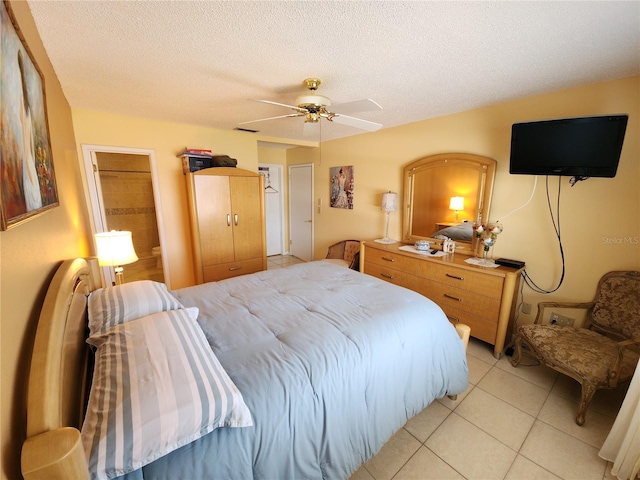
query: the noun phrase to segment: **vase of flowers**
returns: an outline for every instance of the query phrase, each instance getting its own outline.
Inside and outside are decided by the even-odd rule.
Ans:
[[[495,244],[498,236],[503,230],[503,225],[497,222],[485,224],[474,224],[473,228],[474,232],[475,247],[474,251],[477,257],[481,258],[481,264],[485,264],[492,263],[491,256],[492,249]]]

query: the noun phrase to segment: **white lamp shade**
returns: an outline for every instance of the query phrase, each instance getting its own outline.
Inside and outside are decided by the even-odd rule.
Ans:
[[[136,262],[138,258],[135,252],[132,241],[132,235],[130,231],[112,231],[108,232],[95,234],[95,238],[97,249],[97,254],[100,266],[120,266]]]
[[[464,209],[464,197],[458,196],[454,196],[456,197],[451,197],[450,202],[449,209],[459,211]]]
[[[397,193],[393,192],[382,193],[382,199],[381,210],[387,212],[395,212],[397,209]]]

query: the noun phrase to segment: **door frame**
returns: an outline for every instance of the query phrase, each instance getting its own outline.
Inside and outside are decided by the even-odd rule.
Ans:
[[[288,180],[289,192],[288,199],[289,197],[289,242],[291,242],[291,232],[293,224],[291,220],[291,199],[293,196],[293,188],[291,182],[291,175],[290,173],[292,168],[303,167],[310,167],[311,171],[311,191],[309,192],[311,204],[311,238],[310,240],[311,260],[313,260],[315,255],[315,206],[314,202],[315,194],[314,190],[315,186],[315,167],[314,163],[306,163],[302,164],[288,165],[289,176]],[[292,254],[290,247],[289,250],[289,254]]]
[[[97,251],[94,234],[106,231],[107,226],[100,180],[97,170],[96,153],[114,153],[140,155],[145,155],[149,158],[157,226],[160,243],[164,280],[167,287],[171,289],[170,275],[164,230],[163,218],[156,159],[154,150],[128,147],[119,147],[100,145],[82,144],[82,154],[85,173],[83,177],[83,183],[86,190],[86,199],[90,214],[90,220],[92,235],[93,252]],[[109,285],[116,280],[113,267],[104,267],[102,270],[105,282]]]

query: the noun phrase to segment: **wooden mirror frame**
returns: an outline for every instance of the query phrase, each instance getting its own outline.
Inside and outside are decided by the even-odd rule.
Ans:
[[[413,162],[405,166],[403,172],[404,181],[403,196],[403,243],[413,243],[417,240],[424,239],[431,241],[437,249],[441,247],[442,241],[426,236],[412,234],[412,228],[414,215],[415,181],[415,175],[435,168],[452,166],[466,168],[476,171],[478,175],[476,209],[468,215],[471,221],[481,220],[485,222],[489,220],[489,216],[497,162],[493,159],[479,155],[460,153],[446,153],[428,156]],[[472,242],[456,241],[456,252],[471,255],[473,251]]]

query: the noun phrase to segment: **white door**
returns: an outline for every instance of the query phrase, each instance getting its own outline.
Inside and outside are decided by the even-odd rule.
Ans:
[[[282,187],[283,167],[280,165],[275,165],[259,164],[259,173],[264,176],[264,187],[266,226],[267,256],[280,255],[283,253],[284,236],[284,228],[283,224],[284,212],[283,191]]]
[[[290,219],[290,253],[296,257],[308,261],[313,260],[313,218],[314,214],[313,201],[314,196],[313,185],[313,164],[289,166],[289,197]]]

